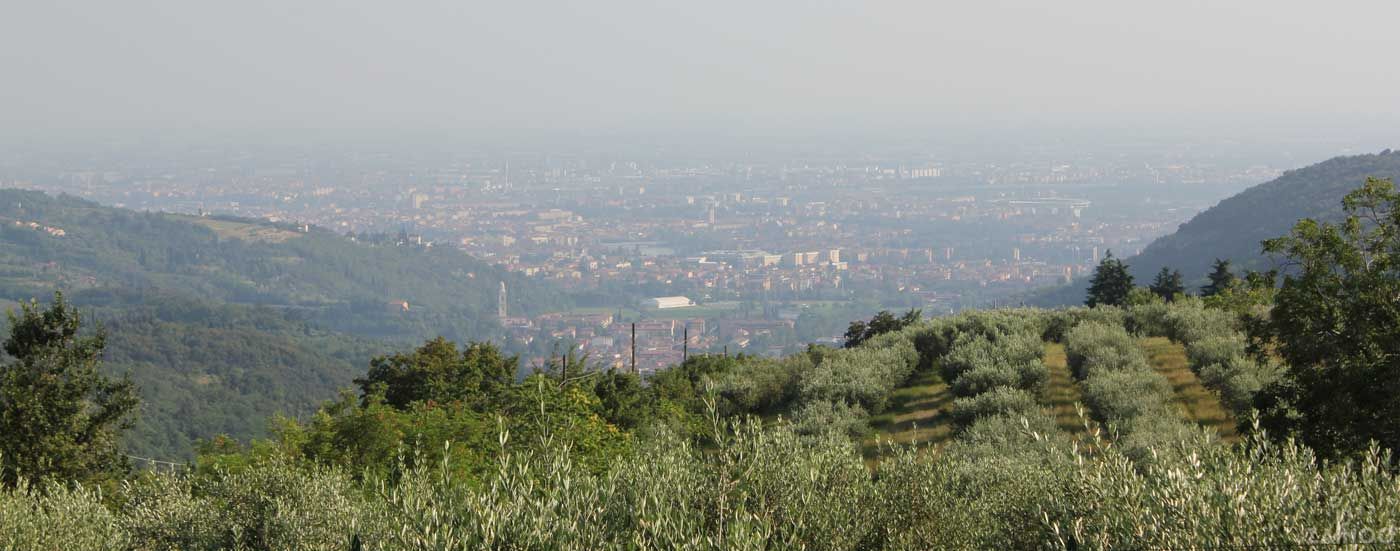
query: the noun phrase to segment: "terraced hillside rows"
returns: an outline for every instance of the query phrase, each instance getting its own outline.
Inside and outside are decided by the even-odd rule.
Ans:
[[[1185,349],[1182,345],[1163,337],[1147,337],[1139,340],[1139,344],[1148,355],[1150,363],[1154,370],[1167,378],[1174,392],[1173,404],[1177,406],[1183,418],[1204,427],[1214,429],[1224,441],[1239,440],[1235,420],[1216,394],[1204,386],[1198,377],[1189,369]]]
[[[1084,434],[1085,428],[1078,410],[1082,400],[1082,394],[1069,369],[1063,344],[1050,342],[1045,344],[1044,361],[1049,372],[1045,401],[1051,406],[1058,429],[1077,436]]]
[[[1093,400],[1085,399],[1086,380],[1077,380],[1063,344],[1044,339],[1041,362],[1047,377],[1034,395],[1037,406],[1047,409],[1057,430],[1078,442],[1086,437],[1086,421],[1115,420],[1113,435],[1123,436],[1125,431],[1136,431],[1148,424],[1158,424],[1148,434],[1190,435],[1190,427],[1208,428],[1226,442],[1239,441],[1236,413],[1222,399],[1217,379],[1205,379],[1191,363],[1204,364],[1212,359],[1193,359],[1183,342],[1200,343],[1204,326],[1210,333],[1231,334],[1228,319],[1200,309],[1199,303],[1185,303],[1177,309],[1160,306],[1129,310],[1106,309],[1088,317],[1104,317],[1092,323],[1107,323],[1107,327],[1119,327],[1124,355],[1130,351],[1139,358],[1137,376],[1120,373],[1112,378],[1096,380]],[[862,440],[862,451],[867,460],[875,460],[889,452],[883,445],[914,445],[929,453],[959,436],[955,403],[959,396],[972,397],[1009,382],[966,382],[959,388],[951,377],[963,373],[942,363],[919,372],[889,396],[889,409],[868,418],[872,434]],[[1146,395],[1161,400],[1160,409],[1144,417],[1132,402]],[[1132,325],[1138,338],[1121,332],[1124,322]],[[950,349],[945,361],[959,362]],[[1172,340],[1165,335],[1170,334],[1183,341]],[[1117,359],[1104,359],[1117,366]],[[1122,359],[1132,366],[1131,358]]]
[[[892,393],[889,409],[882,413],[871,417],[870,424],[875,433],[862,443],[863,455],[868,459],[878,457],[882,444],[912,445],[927,449],[935,449],[952,437],[951,412],[953,397],[947,384],[935,371],[925,371],[916,374],[910,382]]]

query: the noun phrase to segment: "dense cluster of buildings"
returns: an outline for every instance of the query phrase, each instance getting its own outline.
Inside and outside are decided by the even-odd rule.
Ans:
[[[1124,188],[1180,190],[1215,182],[1224,191],[1273,177],[1274,169],[1104,157],[1072,160],[1032,156],[1014,161],[844,158],[747,162],[532,154],[501,156],[475,154],[426,159],[386,154],[333,162],[232,155],[181,166],[92,165],[41,178],[3,183],[69,193],[120,206],[183,212],[225,213],[321,226],[361,239],[371,234],[398,235],[407,245],[455,247],[486,261],[609,302],[595,307],[642,312],[636,351],[640,365],[659,365],[684,353],[686,333],[698,350],[757,342],[771,348],[775,334],[791,338],[793,318],[774,305],[810,301],[853,301],[919,307],[930,313],[1011,301],[1023,293],[1085,274],[1109,249],[1127,257],[1212,202],[1179,192],[1170,200],[1120,192]],[[508,331],[522,339],[565,338],[612,362],[631,361],[630,318],[624,330],[615,315],[566,313],[526,319],[498,313]],[[759,305],[742,311],[712,308],[718,302]]]

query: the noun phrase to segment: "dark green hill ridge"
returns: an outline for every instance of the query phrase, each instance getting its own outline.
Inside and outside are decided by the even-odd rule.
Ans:
[[[1387,150],[1377,154],[1338,157],[1306,167],[1289,171],[1274,180],[1251,187],[1198,214],[1171,234],[1153,241],[1139,254],[1126,260],[1138,284],[1145,286],[1163,265],[1184,273],[1191,291],[1203,282],[1215,258],[1230,259],[1240,274],[1247,269],[1263,270],[1273,266],[1261,253],[1260,243],[1264,240],[1285,235],[1300,218],[1335,220],[1340,217],[1342,197],[1362,184],[1367,177],[1390,178],[1400,183],[1400,152]],[[1082,304],[1088,280],[1077,280],[1071,285],[1041,292],[1032,297],[1027,303],[1044,306]]]
[[[225,433],[245,438],[263,433],[267,417],[279,413],[306,414],[364,370],[370,354],[383,353],[438,335],[460,342],[498,338],[503,333],[495,318],[499,283],[508,282],[513,312],[526,314],[568,308],[569,300],[556,290],[501,270],[448,247],[398,246],[392,238],[368,243],[324,230],[240,219],[183,216],[106,207],[80,199],[21,190],[0,190],[0,302],[8,305],[33,298],[46,301],[58,290],[109,330],[107,365],[115,373],[129,372],[142,388],[143,412],[129,442],[134,453],[169,457],[188,454],[193,440]],[[390,304],[406,300],[408,311]]]

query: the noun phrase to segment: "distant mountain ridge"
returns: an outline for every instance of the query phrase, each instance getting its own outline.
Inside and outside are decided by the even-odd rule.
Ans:
[[[1400,184],[1400,151],[1386,150],[1376,154],[1337,157],[1303,168],[1287,171],[1276,179],[1249,188],[1200,213],[1179,227],[1176,232],[1153,241],[1141,253],[1126,260],[1138,284],[1146,285],[1163,266],[1182,271],[1189,286],[1202,284],[1215,258],[1231,259],[1237,274],[1249,269],[1261,270],[1272,267],[1261,251],[1261,241],[1285,235],[1301,217],[1335,221],[1342,215],[1341,202],[1344,195],[1360,186],[1367,177],[1389,178]],[[1049,306],[1083,303],[1087,280],[1077,280],[1070,285],[1034,294],[1027,302],[1034,305]]]
[[[554,289],[482,262],[450,247],[397,246],[393,241],[366,244],[326,230],[251,220],[139,212],[105,206],[69,196],[50,196],[38,191],[0,189],[0,307],[35,298],[46,302],[57,289],[109,331],[108,366],[115,372],[129,372],[143,390],[143,413],[129,443],[137,454],[186,455],[193,440],[225,433],[245,438],[262,433],[266,419],[277,413],[304,414],[345,387],[366,368],[368,358],[439,335],[461,342],[502,336],[495,314],[500,282],[511,287],[511,311],[526,314],[569,308],[569,298]]]

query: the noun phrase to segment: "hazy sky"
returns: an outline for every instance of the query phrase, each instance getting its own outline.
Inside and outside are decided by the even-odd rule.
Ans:
[[[1300,128],[1322,122],[1388,132],[1400,118],[1400,2],[1204,1],[1139,2],[1130,0],[837,2],[748,0],[543,2],[530,0],[433,2],[344,0],[122,1],[0,0],[0,133],[60,134],[93,130],[436,129],[469,133],[637,130],[658,132],[737,127],[768,131],[943,127],[1009,124],[1142,126],[1268,124]]]

